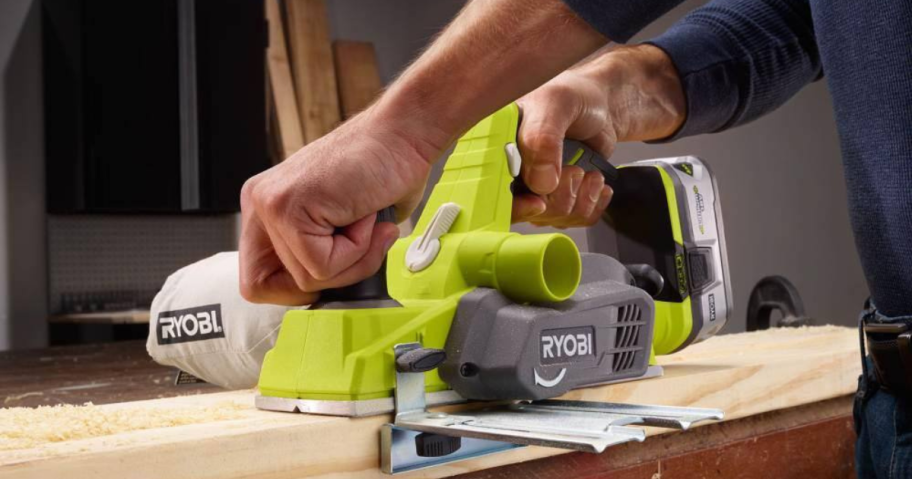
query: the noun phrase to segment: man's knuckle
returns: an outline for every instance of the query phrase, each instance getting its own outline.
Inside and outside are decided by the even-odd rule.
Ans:
[[[288,270],[295,287],[302,292],[309,293],[319,291],[319,281],[308,271],[299,270],[296,268],[292,268]]]
[[[240,193],[240,201],[242,209],[253,206],[254,194],[254,190],[256,186],[257,182],[257,177],[252,177],[247,180],[243,183]]]
[[[335,272],[333,266],[327,261],[319,261],[313,263],[308,266],[308,273],[316,280],[324,281],[331,279]],[[309,287],[315,287],[309,281],[307,285]]]
[[[291,196],[288,192],[282,191],[264,191],[257,189],[259,190],[255,190],[255,200],[257,204],[261,206],[264,212],[269,215],[276,216],[281,216],[287,211]]]
[[[240,294],[246,300],[250,302],[258,302],[261,300],[263,291],[260,286],[246,277],[242,277],[239,284]]]
[[[321,290],[321,288],[317,282],[313,280],[307,279],[300,280],[296,280],[296,284],[299,290],[305,293],[312,293],[317,292]]]
[[[559,104],[564,104],[569,99],[573,97],[576,93],[574,88],[562,82],[553,82],[546,88],[544,96],[550,101]]]

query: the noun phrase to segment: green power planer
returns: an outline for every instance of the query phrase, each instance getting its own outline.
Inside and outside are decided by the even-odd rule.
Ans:
[[[397,377],[404,367],[421,373],[428,404],[444,404],[467,400],[538,400],[555,397],[580,387],[661,375],[654,355],[671,353],[714,334],[725,324],[731,308],[722,227],[713,177],[701,160],[691,157],[641,162],[615,169],[600,156],[580,143],[568,142],[564,163],[601,170],[616,192],[605,219],[617,233],[615,258],[599,254],[580,254],[573,241],[563,234],[522,235],[510,232],[511,206],[521,163],[516,136],[522,115],[513,103],[479,122],[459,140],[412,234],[397,241],[388,254],[384,272],[360,285],[325,294],[322,304],[286,313],[275,347],[264,358],[256,404],[260,409],[360,417],[393,411]],[[393,347],[418,343],[423,349],[412,353],[405,367]]]

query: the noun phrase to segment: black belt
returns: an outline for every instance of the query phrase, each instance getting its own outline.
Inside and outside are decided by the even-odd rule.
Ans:
[[[863,325],[864,332],[867,339],[867,352],[874,366],[876,378],[880,388],[897,396],[908,398],[912,398],[912,326],[906,323],[875,323],[865,321]]]

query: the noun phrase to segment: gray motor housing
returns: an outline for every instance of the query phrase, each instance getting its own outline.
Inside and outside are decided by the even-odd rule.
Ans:
[[[555,397],[580,387],[643,376],[648,368],[655,314],[653,300],[646,292],[632,285],[632,279],[622,264],[605,255],[584,254],[582,281],[575,295],[564,302],[531,305],[514,303],[495,289],[479,288],[461,298],[445,347],[446,359],[439,369],[440,377],[464,398],[482,400],[521,399],[535,400]]]

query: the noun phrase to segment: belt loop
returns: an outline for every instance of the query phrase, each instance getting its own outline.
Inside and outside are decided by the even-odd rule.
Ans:
[[[878,384],[875,378],[870,374],[869,369],[866,348],[866,338],[864,326],[867,318],[875,313],[870,297],[865,302],[864,308],[859,317],[859,335],[860,351],[862,367],[862,376],[859,381],[859,386],[856,395],[856,402],[861,402],[862,407],[867,400],[878,388]]]
[[[897,336],[897,342],[899,349],[900,357],[904,367],[907,372],[912,371],[912,350],[909,349],[912,347],[912,331],[907,331]]]
[[[863,375],[868,384],[865,388],[859,387],[859,394],[868,397],[877,389],[882,389],[898,397],[912,398],[912,347],[912,326],[907,318],[885,322],[881,321],[874,304],[869,301],[867,310],[862,315],[859,323],[861,354],[872,362],[873,371],[866,360],[863,364]]]

